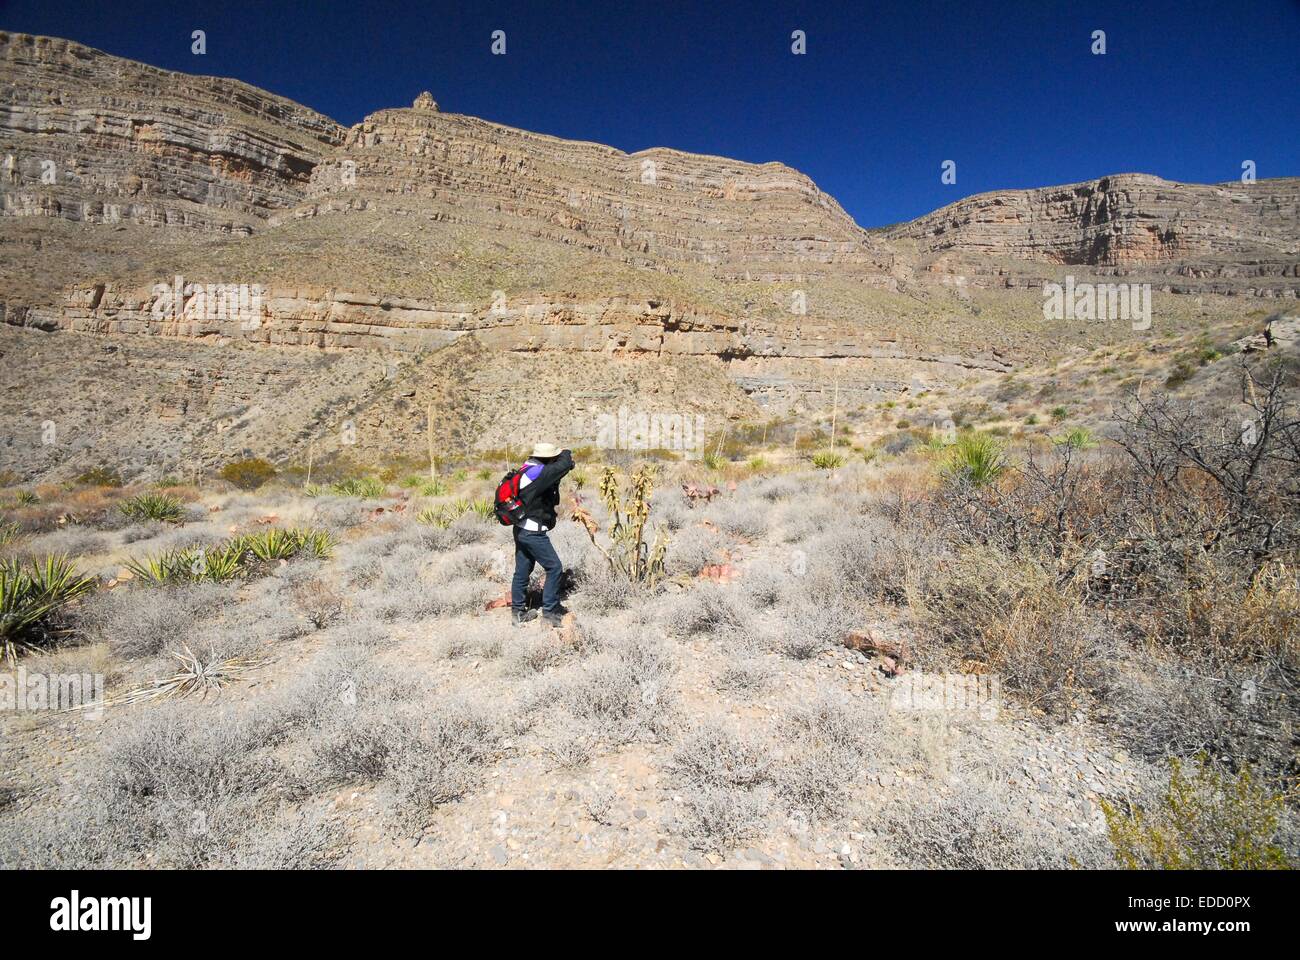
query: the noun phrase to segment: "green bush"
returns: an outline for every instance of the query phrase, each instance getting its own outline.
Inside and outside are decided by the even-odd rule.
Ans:
[[[94,588],[96,578],[79,576],[73,562],[65,555],[50,555],[42,562],[32,560],[25,566],[17,559],[0,560],[0,643],[4,656],[12,662],[18,647],[27,647],[48,635],[58,614],[66,605]]]
[[[253,490],[257,489],[276,476],[276,468],[269,462],[261,458],[248,458],[227,463],[218,473],[220,478],[243,490]]]
[[[144,493],[129,498],[120,504],[119,508],[126,517],[136,521],[155,521],[173,523],[181,523],[185,513],[182,502],[175,495]]]
[[[1234,775],[1217,770],[1203,752],[1192,760],[1189,772],[1177,758],[1171,760],[1170,782],[1158,801],[1147,808],[1135,804],[1125,813],[1103,799],[1102,807],[1118,864],[1127,869],[1230,870],[1291,869],[1288,857],[1276,841],[1286,796],[1260,786],[1246,767]]]

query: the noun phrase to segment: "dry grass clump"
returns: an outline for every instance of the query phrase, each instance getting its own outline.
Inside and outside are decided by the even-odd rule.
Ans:
[[[933,574],[928,594],[916,608],[929,631],[952,650],[952,654],[935,656],[922,649],[917,653],[939,666],[958,661],[965,672],[998,673],[1007,689],[1018,693],[1025,701],[1048,709],[1069,710],[1098,685],[1108,652],[1101,620],[1084,606],[1078,591],[1071,583],[1063,584],[1034,560],[1012,557],[990,547],[969,547],[961,549]]]
[[[1063,831],[1009,805],[1004,788],[974,778],[953,784],[947,792],[906,793],[884,807],[872,824],[883,839],[883,852],[893,866],[911,869],[945,869],[970,870],[1095,868],[1110,865],[1105,839]]]

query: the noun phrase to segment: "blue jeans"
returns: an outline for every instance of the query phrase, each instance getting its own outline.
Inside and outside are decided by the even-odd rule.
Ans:
[[[522,611],[526,606],[526,592],[530,576],[536,563],[540,563],[545,573],[542,604],[543,611],[552,611],[558,606],[560,580],[563,568],[561,561],[545,531],[527,531],[516,527],[514,531],[515,547],[515,569],[512,585],[511,599],[513,610]]]

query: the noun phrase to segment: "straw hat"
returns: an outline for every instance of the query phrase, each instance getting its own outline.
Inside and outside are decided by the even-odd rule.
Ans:
[[[536,458],[550,458],[558,456],[561,452],[561,449],[550,443],[541,442],[535,445],[531,453],[531,457]]]

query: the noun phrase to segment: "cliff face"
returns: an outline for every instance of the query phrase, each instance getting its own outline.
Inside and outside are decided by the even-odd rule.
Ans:
[[[85,223],[129,222],[249,233],[274,211],[302,201],[314,168],[342,142],[346,131],[333,121],[302,106],[237,81],[175,73],[120,59],[66,40],[0,32],[0,141],[6,154],[0,212],[6,215],[55,217]]]
[[[439,350],[488,370],[475,389],[489,392],[512,379],[483,357],[579,364],[606,406],[645,395],[645,365],[663,378],[688,369],[673,404],[697,391],[700,409],[720,416],[738,410],[737,392],[767,406],[817,405],[830,394],[849,404],[896,397],[918,381],[937,388],[1013,368],[1053,350],[1135,337],[1130,327],[1044,319],[1042,284],[1063,278],[1147,282],[1157,291],[1156,329],[1193,329],[1212,306],[1219,314],[1258,312],[1261,298],[1291,300],[1300,292],[1300,178],[1203,187],[1134,174],[1071,185],[979,195],[885,230],[863,230],[808,177],[780,163],[755,164],[658,148],[635,153],[532,133],[441,110],[427,93],[408,108],[378,110],[353,128],[238,81],[166,72],[59,39],[0,32],[0,324],[24,329],[4,358],[14,384],[44,375],[29,361],[38,331],[63,331],[212,347],[198,364],[220,369],[226,348],[277,354],[268,348],[358,349],[410,359]],[[285,425],[293,437],[305,437],[319,410],[303,407]],[[284,404],[252,383],[240,402]],[[290,393],[315,394],[305,367]],[[243,306],[237,319],[212,306],[232,300]],[[135,389],[148,377],[144,363],[133,368]],[[486,437],[491,424],[476,424],[465,434]],[[83,361],[69,348],[67,375]]]
[[[1066,266],[1092,266],[1117,275],[1207,277],[1236,282],[1236,292],[1250,293],[1265,288],[1294,292],[1300,253],[1300,178],[1217,185],[1180,184],[1141,174],[1123,174],[1068,186],[990,193],[968,198],[883,233],[890,242],[909,242],[933,272],[945,272],[977,259],[1025,261]]]

